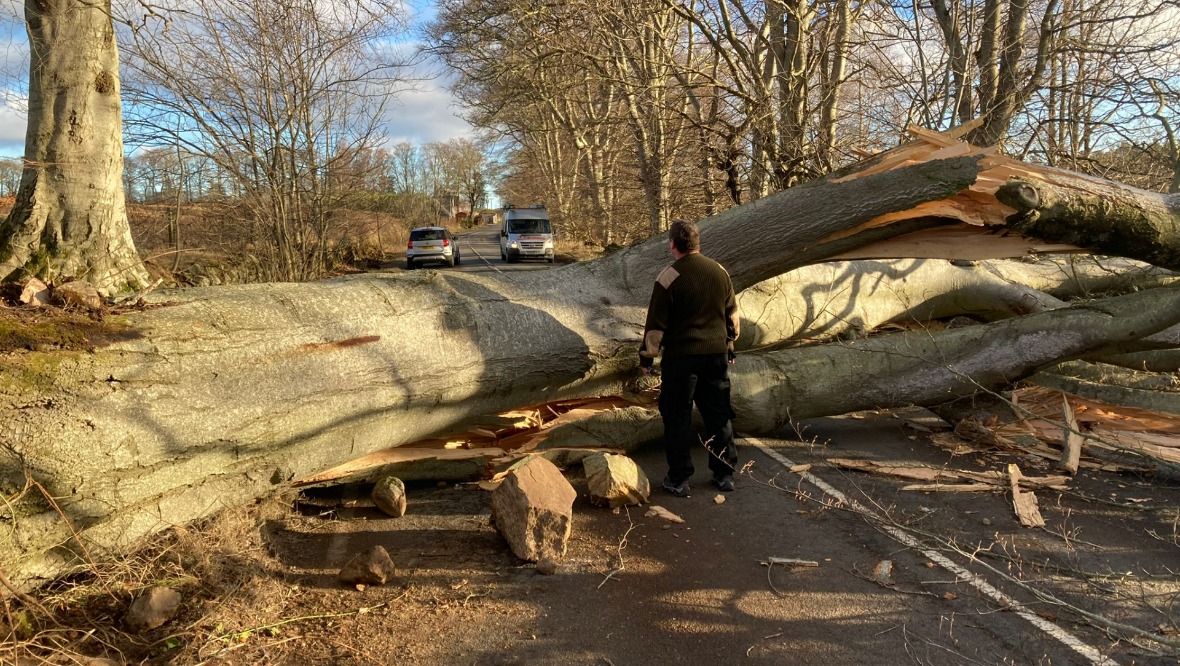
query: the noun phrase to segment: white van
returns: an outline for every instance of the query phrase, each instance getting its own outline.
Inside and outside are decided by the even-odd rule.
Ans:
[[[544,259],[551,263],[554,261],[554,235],[549,218],[544,206],[539,204],[528,208],[505,207],[500,235],[500,249],[501,259],[510,263],[518,262],[522,258]]]

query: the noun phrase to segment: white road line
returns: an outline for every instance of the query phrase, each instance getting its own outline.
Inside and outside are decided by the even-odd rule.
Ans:
[[[484,258],[472,244],[467,244],[471,252],[472,252],[488,266],[497,272],[504,273],[498,267],[492,264],[488,259]]]
[[[927,558],[952,573],[961,581],[968,583],[999,604],[1010,609],[1018,615],[1065,645],[1096,666],[1118,666],[1116,662],[1075,636],[1023,607],[1019,602],[993,586],[981,577],[959,565],[938,552],[926,548],[911,535],[891,525],[883,524],[882,529],[900,543],[921,553]],[[873,511],[849,498],[842,492],[815,475],[805,471],[800,473],[801,477],[837,501],[866,515],[880,519]],[[756,438],[746,437],[741,440],[748,442],[785,467],[794,467],[794,463]]]

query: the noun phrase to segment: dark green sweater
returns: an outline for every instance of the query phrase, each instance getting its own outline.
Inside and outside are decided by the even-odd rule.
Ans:
[[[718,263],[698,253],[693,253],[680,258],[660,274],[654,287],[648,310],[641,354],[648,357],[655,357],[662,346],[664,358],[703,354],[721,354],[730,349],[739,332],[739,328],[735,296],[729,275]]]

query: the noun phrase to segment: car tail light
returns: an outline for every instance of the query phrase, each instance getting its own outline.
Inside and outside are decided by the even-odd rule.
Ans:
[[[407,249],[412,249],[413,247],[413,241],[411,238],[407,243]]]
[[[442,243],[442,245],[444,248],[449,246],[449,241],[447,238],[443,238]]]

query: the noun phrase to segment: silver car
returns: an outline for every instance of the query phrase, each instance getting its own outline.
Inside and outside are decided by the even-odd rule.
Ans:
[[[422,227],[411,230],[406,251],[406,269],[411,270],[423,262],[443,262],[452,267],[461,263],[460,249],[456,240],[447,229],[440,227]]]

